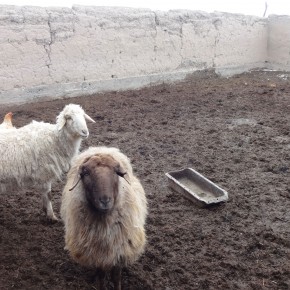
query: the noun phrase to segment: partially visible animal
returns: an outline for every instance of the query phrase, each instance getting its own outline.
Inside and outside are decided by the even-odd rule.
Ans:
[[[123,266],[127,266],[135,262],[145,250],[146,236],[144,228],[147,214],[147,203],[144,190],[139,180],[133,173],[132,167],[128,158],[116,148],[98,147],[91,147],[74,158],[71,168],[67,176],[67,181],[63,191],[61,209],[61,215],[65,228],[65,246],[73,260],[82,265],[96,270],[96,286],[100,289],[105,289],[104,277],[106,273],[111,272],[115,290],[121,290],[121,270]]]
[[[0,130],[5,129],[10,129],[14,128],[13,124],[12,123],[12,116],[13,116],[12,112],[7,113],[4,117],[3,121],[0,125]]]
[[[33,121],[31,123],[16,130],[5,130],[0,131],[0,154],[1,158],[0,167],[0,192],[5,192],[27,187],[34,187],[42,192],[43,208],[47,216],[51,220],[57,220],[52,207],[51,200],[51,186],[54,181],[62,179],[64,173],[68,172],[70,167],[72,158],[79,152],[81,141],[89,136],[86,120],[96,122],[90,117],[89,117],[79,105],[70,104],[65,106],[58,116],[55,124]]]

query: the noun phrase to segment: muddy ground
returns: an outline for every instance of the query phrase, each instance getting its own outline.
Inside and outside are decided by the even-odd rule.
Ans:
[[[97,145],[117,146],[130,157],[136,173],[141,180],[147,194],[149,211],[146,228],[148,237],[147,250],[136,264],[123,270],[123,289],[201,290],[209,289],[290,289],[290,79],[290,75],[282,72],[268,72],[262,71],[239,75],[229,78],[221,78],[210,72],[198,73],[181,83],[170,85],[161,85],[135,91],[113,92],[86,97],[0,108],[0,117],[10,110],[14,112],[14,124],[19,127],[34,119],[53,122],[66,103],[78,103],[98,122],[89,125],[90,137],[82,143],[82,149]],[[47,222],[41,209],[40,193],[30,189],[19,192],[9,193],[0,196],[0,289],[47,289],[54,290],[77,289],[96,289],[91,280],[93,272],[72,262],[64,248],[63,226],[61,222],[54,224]],[[210,207],[199,207],[168,188],[165,172],[192,167],[230,193],[228,202]],[[64,183],[60,182],[53,187],[53,203],[55,210],[59,216],[61,190]]]

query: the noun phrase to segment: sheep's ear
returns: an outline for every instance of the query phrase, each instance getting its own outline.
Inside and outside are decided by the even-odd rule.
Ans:
[[[84,115],[85,119],[92,122],[92,123],[96,123],[95,122],[90,116],[85,113]]]
[[[72,191],[78,184],[82,178],[83,177],[82,172],[83,168],[83,164],[89,160],[90,158],[91,157],[86,157],[88,158],[85,158],[82,164],[82,165],[79,166],[78,170],[78,174],[75,176],[72,188],[69,189],[69,191]]]
[[[60,121],[59,119],[59,123],[58,130],[60,130],[65,126],[66,122],[66,118],[64,116],[63,119],[62,117]]]
[[[117,175],[125,179],[128,183],[129,184],[130,184],[129,180],[127,180],[129,179],[124,176],[127,175],[127,171],[126,173],[125,170],[119,165],[118,164],[115,168],[115,171]]]
[[[68,120],[72,118],[70,114],[65,114],[65,115],[61,117],[59,124],[59,130],[61,130],[65,125],[67,121]]]
[[[77,179],[77,181],[74,181],[74,185],[72,186],[73,187],[68,190],[71,191],[77,186],[81,179],[81,177],[82,176],[78,175],[78,180],[76,177],[75,180]]]
[[[77,186],[81,179],[80,170],[80,169],[79,167],[78,173],[75,177],[74,180],[73,184],[75,184],[68,190],[71,191]]]

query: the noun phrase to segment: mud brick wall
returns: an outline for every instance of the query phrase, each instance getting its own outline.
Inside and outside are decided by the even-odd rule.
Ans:
[[[284,24],[280,17],[270,19],[227,13],[208,13],[196,11],[180,10],[165,12],[146,9],[73,6],[73,8],[49,8],[0,5],[0,104],[26,102],[42,99],[48,99],[89,94],[102,91],[136,88],[151,84],[179,80],[196,70],[214,69],[219,73],[226,75],[258,67],[266,67],[271,61],[277,65],[289,65],[289,47],[283,51],[285,58],[281,61],[278,54],[268,50],[282,49],[277,42],[287,45],[285,37],[278,37],[280,27],[290,26],[288,17]],[[275,33],[275,37],[269,37],[268,31]],[[288,28],[288,42],[290,37]]]
[[[290,16],[270,16],[269,19],[268,30],[269,28],[268,47],[268,67],[275,69],[290,71]]]

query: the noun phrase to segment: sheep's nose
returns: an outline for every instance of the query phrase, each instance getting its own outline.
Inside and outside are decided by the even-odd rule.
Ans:
[[[100,202],[104,207],[108,207],[106,206],[110,203],[111,199],[110,197],[103,197],[99,199]]]
[[[87,130],[83,130],[81,131],[84,136],[88,136],[88,131]]]

